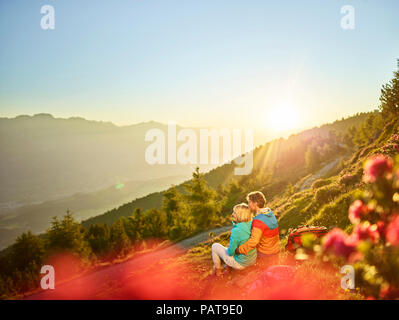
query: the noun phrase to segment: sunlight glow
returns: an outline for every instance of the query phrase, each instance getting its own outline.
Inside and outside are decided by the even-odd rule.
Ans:
[[[295,104],[289,103],[285,103],[283,104],[278,104],[270,109],[268,111],[266,115],[266,120],[269,128],[276,132],[281,132],[290,130],[298,128],[301,124],[299,111]]]

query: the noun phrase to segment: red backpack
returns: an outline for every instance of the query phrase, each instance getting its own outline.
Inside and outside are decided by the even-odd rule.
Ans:
[[[305,225],[307,226],[300,226],[289,233],[286,248],[290,251],[294,251],[298,248],[303,246],[302,245],[301,236],[305,234],[313,234],[317,237],[319,238],[323,236],[327,233],[328,233],[328,229],[326,227],[322,226],[309,226]]]

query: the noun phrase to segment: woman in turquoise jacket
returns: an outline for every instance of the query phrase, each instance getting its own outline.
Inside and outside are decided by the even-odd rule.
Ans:
[[[247,204],[242,203],[237,205],[234,207],[232,216],[233,220],[233,228],[231,232],[229,247],[227,248],[218,243],[214,243],[212,246],[212,258],[214,265],[214,271],[216,275],[221,275],[223,269],[222,262],[231,267],[240,270],[255,263],[257,255],[256,249],[252,249],[247,255],[235,253],[236,248],[247,241],[250,237],[251,233],[252,217],[250,210]]]

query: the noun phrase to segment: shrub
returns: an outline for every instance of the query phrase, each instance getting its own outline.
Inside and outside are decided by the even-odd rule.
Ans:
[[[169,230],[168,235],[171,240],[175,240],[179,238],[180,238],[183,233],[183,228],[182,230],[181,226],[174,226]]]
[[[317,214],[308,221],[307,224],[312,225],[317,225],[329,227],[338,226],[344,228],[350,224],[347,213],[351,203],[353,199],[354,192],[344,194],[336,199],[331,203],[329,203],[322,207]]]
[[[315,189],[319,188],[326,185],[331,184],[332,180],[330,179],[318,179],[314,181],[312,185],[312,188]]]
[[[346,187],[353,185],[358,181],[358,178],[356,174],[352,175],[353,174],[345,174],[339,178],[339,184]]]
[[[378,150],[378,152],[388,156],[394,156],[399,153],[399,135],[397,134],[393,134],[385,145]]]
[[[341,193],[341,189],[338,185],[335,184],[322,187],[318,189],[315,195],[315,201],[320,205],[327,203],[331,201],[337,196]]]

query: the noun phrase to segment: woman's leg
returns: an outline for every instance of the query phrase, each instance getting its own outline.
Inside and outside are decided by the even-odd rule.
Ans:
[[[222,269],[222,264],[221,255],[223,252],[223,247],[225,250],[225,247],[218,243],[214,243],[212,246],[212,258],[214,265],[215,269]]]
[[[227,253],[227,248],[218,243],[214,243],[212,246],[212,257],[214,264],[215,268],[218,269],[222,268],[222,263],[220,262],[224,261],[226,265],[227,265],[235,269],[244,269],[244,267],[237,262],[234,258],[233,256],[229,256]]]

